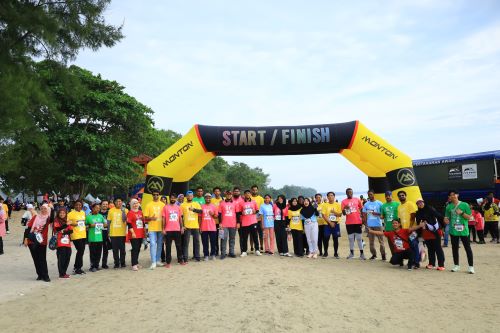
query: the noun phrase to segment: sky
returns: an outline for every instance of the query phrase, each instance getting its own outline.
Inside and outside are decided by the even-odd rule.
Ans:
[[[278,0],[230,1],[136,1],[114,0],[104,15],[109,23],[123,26],[124,39],[113,47],[82,51],[73,63],[124,85],[127,93],[153,109],[155,126],[185,134],[194,124],[245,126],[299,125],[334,123],[357,120],[414,159],[460,154],[500,149],[500,2],[495,0],[459,1],[438,0],[378,1],[308,1]],[[261,167],[270,177],[270,185],[276,188],[289,184],[308,186],[323,192],[330,190],[343,191],[347,186],[361,192],[367,189],[367,177],[339,154],[257,157],[232,157],[225,160],[245,162],[252,167]]]

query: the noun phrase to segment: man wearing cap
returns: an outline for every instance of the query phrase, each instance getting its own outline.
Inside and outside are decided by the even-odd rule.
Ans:
[[[184,261],[187,262],[188,260],[188,256],[189,244],[191,236],[193,237],[193,246],[194,258],[196,261],[200,261],[200,244],[199,221],[199,216],[198,214],[202,213],[201,206],[198,202],[193,201],[193,191],[188,191],[186,194],[186,201],[182,203],[180,207],[183,213],[184,226],[183,243],[183,251]]]
[[[228,240],[229,242],[229,257],[233,258],[237,257],[234,252],[235,239],[237,224],[237,219],[236,215],[238,203],[237,205],[233,200],[233,194],[229,189],[225,193],[225,198],[219,205],[219,212],[220,228],[223,232],[224,237],[221,241],[221,253],[220,258],[221,260],[225,259],[226,255],[226,250]]]
[[[381,212],[382,203],[374,198],[374,190],[370,190],[367,192],[368,196],[368,201],[364,205],[362,210],[363,216],[363,221],[366,226],[370,229],[376,231],[383,231],[382,223],[380,218]],[[369,260],[374,260],[377,258],[377,254],[374,243],[375,243],[375,237],[377,237],[379,242],[382,259],[384,262],[386,259],[385,248],[384,244],[383,235],[376,235],[372,233],[368,233],[369,241],[370,251],[372,255]]]
[[[392,191],[386,191],[385,196],[386,202],[382,205],[381,210],[381,218],[383,219],[386,232],[393,231],[392,221],[398,219],[398,209],[399,203],[392,200]],[[391,254],[394,254],[394,251],[391,240],[387,239],[388,241],[389,247]]]
[[[163,244],[163,236],[162,232],[163,228],[162,213],[164,207],[164,203],[160,201],[160,193],[157,191],[152,191],[153,201],[148,204],[145,209],[143,213],[145,218],[145,221],[148,225],[148,233],[150,241],[150,250],[151,264],[150,269],[154,269],[158,266],[163,266],[163,263],[161,261],[161,255]]]

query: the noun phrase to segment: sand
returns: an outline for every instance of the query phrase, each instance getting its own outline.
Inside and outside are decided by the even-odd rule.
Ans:
[[[105,270],[65,280],[58,280],[55,252],[48,250],[48,260],[51,283],[38,282],[28,249],[19,246],[22,230],[19,213],[15,212],[10,234],[4,238],[5,255],[0,256],[0,332],[23,332],[35,330],[49,330],[53,332],[78,332],[82,331],[109,332],[313,332],[380,332],[409,330],[423,332],[471,332],[498,332],[500,321],[500,292],[497,286],[500,273],[499,255],[500,244],[473,245],[476,275],[466,274],[465,252],[461,248],[462,271],[458,273],[431,271],[423,269],[409,272],[381,261],[344,260],[348,252],[347,237],[341,237],[340,252],[343,259],[309,259],[263,256],[190,263],[184,267],[175,264],[169,269],[159,267],[153,271],[145,269],[135,273],[128,269]],[[149,252],[141,252],[140,265],[149,267]],[[451,248],[446,248],[447,270],[452,266]],[[88,247],[85,254],[84,269],[88,268]],[[130,265],[130,257],[127,251],[127,265]]]

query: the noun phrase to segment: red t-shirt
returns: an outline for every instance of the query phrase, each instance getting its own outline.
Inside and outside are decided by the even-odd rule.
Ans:
[[[239,203],[239,212],[241,212],[241,226],[244,227],[257,223],[256,213],[258,210],[257,205],[255,201],[243,201]]]
[[[182,210],[180,206],[168,204],[164,206],[162,215],[164,219],[165,225],[163,230],[167,232],[172,231],[180,231],[181,227],[180,220],[183,215]]]
[[[362,224],[361,216],[360,212],[362,211],[363,206],[361,200],[358,198],[354,198],[354,197],[350,199],[346,198],[341,203],[341,208],[342,210],[346,209],[347,210],[346,219],[346,225],[355,224]]]
[[[237,207],[238,205],[232,201],[228,202],[227,203],[225,200],[220,202],[219,207],[219,212],[221,215],[221,223],[222,227],[229,228],[235,228],[236,226],[236,217]]]
[[[136,236],[136,240],[138,238],[143,238],[145,237],[144,226],[143,216],[142,211],[139,210],[135,212],[131,210],[130,210],[127,215],[127,223],[131,225],[133,230],[134,230]],[[129,234],[129,239],[132,239],[131,231],[130,228],[128,232]]]
[[[216,225],[215,220],[210,213],[212,213],[216,215],[218,213],[218,209],[215,205],[211,204],[205,204],[201,206],[202,208],[202,215],[201,220],[200,231],[216,231]]]
[[[60,230],[57,235],[57,248],[62,247],[67,247],[71,248],[71,241],[70,236],[69,234],[65,235],[62,233],[65,231],[69,231],[73,229],[72,225],[67,225],[65,229]],[[59,228],[64,225],[61,223],[56,219],[54,222],[54,224],[53,228],[55,229]]]
[[[393,245],[394,251],[397,252],[402,252],[409,249],[410,247],[409,240],[410,242],[409,237],[411,233],[411,231],[407,229],[400,229],[396,232],[397,231],[390,231],[384,232],[384,235],[390,240]]]

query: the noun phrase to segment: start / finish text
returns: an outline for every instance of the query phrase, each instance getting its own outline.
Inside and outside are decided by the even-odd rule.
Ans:
[[[330,143],[330,128],[326,127],[309,127],[300,129],[295,128],[287,129],[279,129],[269,130],[227,130],[222,132],[222,144],[225,146],[263,146],[268,145],[273,146],[277,144],[284,145],[295,144]]]

